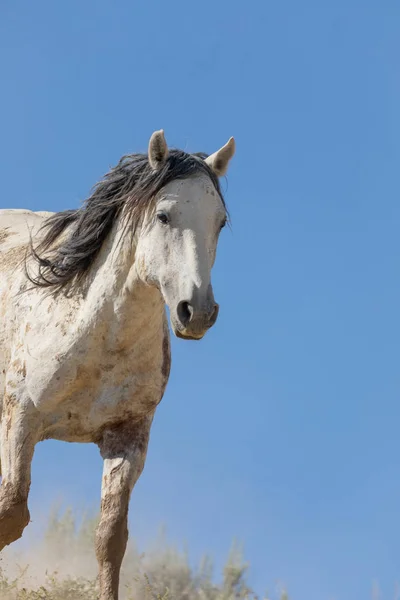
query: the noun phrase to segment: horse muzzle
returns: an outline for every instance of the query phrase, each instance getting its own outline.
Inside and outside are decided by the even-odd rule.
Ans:
[[[188,340],[198,340],[202,339],[207,331],[214,325],[217,320],[219,311],[219,305],[213,302],[207,309],[201,309],[197,310],[192,304],[186,301],[182,301],[177,305],[176,316],[172,323],[175,334],[178,338]]]

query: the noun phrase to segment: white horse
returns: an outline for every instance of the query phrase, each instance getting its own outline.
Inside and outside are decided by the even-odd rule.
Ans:
[[[199,341],[216,321],[218,312],[211,285],[211,275],[220,231],[227,221],[227,213],[218,180],[226,171],[235,150],[234,138],[213,155],[188,154],[178,150],[169,150],[162,129],[151,136],[147,155],[136,154],[123,157],[95,188],[81,208],[54,214],[17,210],[0,210],[0,395],[2,484],[0,488],[0,549],[20,538],[30,519],[27,502],[31,479],[31,463],[36,443],[46,439],[97,443],[104,461],[100,522],[96,534],[96,554],[99,565],[100,600],[117,600],[120,569],[128,538],[127,520],[130,494],[144,467],[150,429],[156,408],[164,393],[170,370],[170,342],[165,306],[169,306],[171,326],[177,337]]]

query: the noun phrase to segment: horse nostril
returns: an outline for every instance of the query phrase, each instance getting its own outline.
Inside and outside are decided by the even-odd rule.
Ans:
[[[177,311],[178,317],[183,326],[186,327],[193,317],[193,308],[187,301],[183,301],[178,304]]]
[[[217,304],[215,304],[214,308],[210,316],[210,324],[212,325],[216,322],[219,312],[219,305]]]

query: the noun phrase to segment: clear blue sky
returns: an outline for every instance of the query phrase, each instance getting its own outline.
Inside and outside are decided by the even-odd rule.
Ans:
[[[143,542],[165,522],[173,540],[186,540],[194,559],[207,549],[220,560],[235,536],[242,540],[251,566],[251,580],[260,592],[284,580],[294,600],[353,600],[369,597],[372,581],[377,578],[388,599],[400,574],[399,544],[400,530],[400,318],[399,236],[400,216],[400,4],[392,0],[318,0],[187,2],[86,0],[21,2],[2,2],[0,27],[1,113],[0,155],[1,207],[59,210],[77,206],[104,172],[126,152],[145,150],[152,130],[164,127],[169,143],[188,150],[213,152],[234,134],[238,147],[225,188],[234,228],[222,235],[214,279],[215,294],[222,307],[218,324],[200,344],[173,340],[173,369],[169,387],[156,417],[145,471],[135,491],[131,506],[131,530]],[[102,465],[96,447],[48,442],[38,447],[33,467],[32,516],[61,494],[75,505],[98,503]]]

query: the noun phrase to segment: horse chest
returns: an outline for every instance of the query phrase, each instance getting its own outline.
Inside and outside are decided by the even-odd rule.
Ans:
[[[109,340],[101,336],[82,338],[78,343],[64,347],[54,342],[53,347],[59,349],[46,360],[40,370],[34,369],[29,360],[27,382],[30,396],[38,409],[46,415],[44,436],[59,439],[74,439],[78,441],[92,441],[98,430],[109,424],[128,419],[137,419],[155,410],[164,393],[170,372],[170,344],[168,327],[165,321],[157,333],[149,339],[138,340],[129,346],[110,345]]]
[[[129,420],[137,420],[154,411],[163,397],[168,379],[170,366],[170,354],[169,339],[164,339],[158,350],[153,348],[151,352],[143,351],[141,356],[134,352],[119,356],[112,356],[108,353],[100,351],[95,361],[85,361],[77,367],[75,380],[69,390],[65,389],[56,406],[49,410],[43,409],[47,412],[43,437],[63,440],[94,441],[99,430],[114,423]]]

